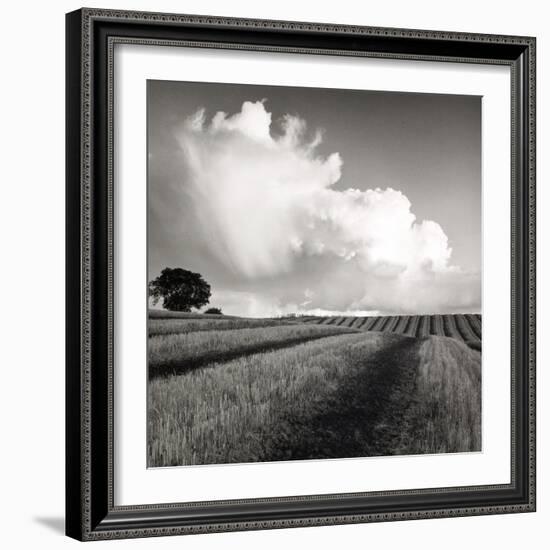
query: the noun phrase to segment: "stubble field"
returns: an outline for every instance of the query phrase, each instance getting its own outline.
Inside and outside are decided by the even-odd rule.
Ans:
[[[368,317],[305,317],[274,319],[249,319],[213,315],[183,314],[155,311],[149,315],[148,461],[150,467],[225,463],[481,451],[481,315],[467,315]]]

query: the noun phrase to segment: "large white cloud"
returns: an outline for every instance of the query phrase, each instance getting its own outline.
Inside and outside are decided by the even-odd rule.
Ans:
[[[410,311],[438,311],[450,309],[471,309],[479,306],[480,294],[479,275],[463,273],[460,268],[451,264],[451,249],[443,229],[434,221],[417,221],[407,197],[396,189],[338,190],[333,185],[340,180],[343,160],[338,152],[324,157],[317,152],[323,134],[318,131],[310,136],[304,120],[288,114],[275,126],[264,101],[244,102],[240,112],[230,116],[220,111],[208,121],[204,110],[200,110],[186,120],[177,137],[185,160],[186,170],[181,182],[192,202],[204,243],[212,255],[237,277],[251,281],[276,277],[293,272],[306,258],[324,258],[328,275],[307,288],[307,303],[310,308],[349,310]],[[344,283],[348,288],[342,293]]]

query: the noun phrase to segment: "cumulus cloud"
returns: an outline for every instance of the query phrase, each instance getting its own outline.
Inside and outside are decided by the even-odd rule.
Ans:
[[[185,162],[186,172],[180,181],[192,202],[204,245],[235,277],[250,281],[276,278],[293,272],[307,259],[322,259],[327,272],[314,284],[308,285],[306,295],[291,302],[291,306],[301,310],[335,308],[341,311],[355,310],[408,312],[435,311],[458,308],[463,310],[477,306],[480,301],[479,274],[466,274],[451,262],[452,251],[442,226],[431,220],[418,221],[407,197],[397,189],[338,189],[334,187],[341,177],[343,159],[338,152],[323,157],[318,151],[322,138],[322,131],[310,132],[305,121],[296,116],[287,115],[275,123],[263,100],[243,103],[240,112],[230,115],[220,111],[208,120],[205,110],[200,110],[186,120],[177,137]],[[277,303],[276,307],[286,311],[288,304]]]

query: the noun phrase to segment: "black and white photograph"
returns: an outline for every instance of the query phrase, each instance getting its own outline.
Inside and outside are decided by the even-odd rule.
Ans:
[[[148,202],[148,467],[153,467],[481,452],[482,440],[481,96],[149,80],[147,84]]]
[[[65,17],[65,163],[61,165],[49,124],[47,155],[65,175],[65,401],[55,398],[53,369],[6,369],[23,376],[25,384],[5,385],[28,410],[32,423],[10,422],[26,443],[8,456],[23,464],[30,491],[49,483],[42,510],[50,511],[63,461],[47,457],[36,476],[36,449],[51,447],[54,422],[65,441],[65,535],[80,542],[151,537],[156,546],[167,536],[204,534],[204,546],[231,536],[247,547],[237,531],[247,531],[248,547],[333,547],[355,536],[373,543],[435,548],[442,540],[461,550],[475,541],[490,540],[500,548],[522,548],[542,530],[537,495],[537,329],[537,268],[537,51],[544,47],[542,23],[524,6],[506,20],[487,7],[445,13],[400,1],[399,6],[322,4],[305,11],[286,11],[278,4],[236,5],[220,10],[144,11],[138,6],[73,8]],[[40,267],[54,265],[50,245],[36,246],[39,230],[18,251],[14,274],[40,281],[46,301],[59,277]],[[62,222],[45,200],[28,200],[28,186],[23,186],[23,210],[10,201],[8,210],[26,226],[36,204],[54,224]],[[21,331],[28,323],[13,323],[14,306],[5,318],[40,351],[45,331]],[[42,172],[45,164],[39,155],[33,164],[20,157],[13,166]],[[64,99],[55,88],[46,87],[52,109]],[[54,65],[32,63],[36,52],[30,48],[31,75]],[[23,510],[34,497],[15,485]],[[30,156],[28,136],[9,131]],[[39,192],[57,178],[37,178]],[[37,508],[35,523],[51,523]],[[21,267],[26,253],[33,269]],[[21,110],[12,109],[19,129]],[[31,429],[39,418],[46,429]],[[48,400],[46,408],[26,406]]]

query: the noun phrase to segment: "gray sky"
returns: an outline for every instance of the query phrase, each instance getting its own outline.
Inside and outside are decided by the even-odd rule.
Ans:
[[[215,291],[210,305],[221,305],[228,314],[261,315],[310,310],[357,312],[422,313],[480,310],[481,222],[481,97],[467,96],[159,81],[148,81],[148,108],[149,278],[156,276],[165,265],[200,271]]]

